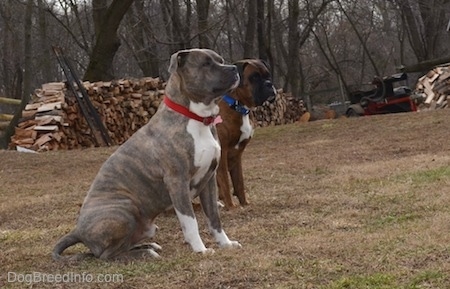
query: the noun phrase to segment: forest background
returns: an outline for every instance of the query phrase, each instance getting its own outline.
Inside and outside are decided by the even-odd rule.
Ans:
[[[0,8],[0,96],[19,98],[26,96],[44,83],[65,80],[52,51],[52,46],[59,46],[73,63],[82,79],[92,81],[147,76],[167,78],[167,68],[170,55],[180,49],[198,47],[215,49],[228,63],[245,58],[263,58],[270,64],[276,87],[302,98],[309,96],[316,102],[328,103],[336,101],[344,101],[347,92],[370,82],[374,76],[385,76],[403,70],[410,73],[410,85],[414,85],[418,76],[424,74],[432,65],[450,61],[450,0],[254,0],[248,1],[230,0],[1,0]]]

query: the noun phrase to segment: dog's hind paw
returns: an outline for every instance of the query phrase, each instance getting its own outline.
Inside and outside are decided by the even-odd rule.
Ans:
[[[154,242],[143,242],[145,243],[140,243],[134,246],[133,249],[133,250],[140,249],[152,249],[156,251],[161,251],[162,249],[162,247],[158,244]]]
[[[158,244],[154,242],[152,242],[147,245],[153,249],[153,250],[157,251],[161,251],[162,249],[162,247]]]
[[[161,256],[153,249],[147,249],[147,253],[152,257],[157,259],[161,259]]]

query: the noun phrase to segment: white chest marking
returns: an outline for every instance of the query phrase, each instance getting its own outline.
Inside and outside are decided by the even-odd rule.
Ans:
[[[249,115],[245,115],[242,117],[243,123],[240,128],[241,133],[239,141],[236,145],[235,148],[238,149],[241,142],[247,139],[250,139],[253,135],[254,130],[253,127],[250,122]]]
[[[206,126],[202,123],[195,120],[188,120],[187,131],[193,138],[195,151],[194,154],[194,164],[198,169],[193,178],[195,185],[203,178],[210,168],[212,160],[218,160],[220,156],[220,146],[218,142],[214,137],[209,126]]]

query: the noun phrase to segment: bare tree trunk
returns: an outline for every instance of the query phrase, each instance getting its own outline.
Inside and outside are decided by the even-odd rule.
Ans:
[[[267,34],[267,41],[266,45],[267,49],[267,60],[270,65],[270,71],[272,75],[272,78],[275,78],[273,65],[274,63],[274,57],[272,53],[272,33],[273,29],[272,24],[272,19],[274,11],[273,8],[273,0],[268,0],[267,9],[267,29],[268,33]]]
[[[257,2],[253,0],[254,1],[248,1],[247,4],[247,22],[245,35],[244,48],[244,58],[251,58],[255,57],[254,50],[254,46],[256,30],[256,26]]]
[[[24,20],[25,23],[24,28],[24,53],[25,57],[24,61],[23,88],[22,100],[21,103],[9,124],[4,134],[0,139],[0,148],[7,149],[11,137],[14,133],[15,129],[14,129],[18,122],[21,117],[21,113],[24,108],[29,101],[31,97],[31,85],[32,73],[31,69],[33,56],[32,53],[32,46],[31,35],[33,19],[32,11],[34,2],[33,0],[28,0],[26,4]]]
[[[210,0],[196,0],[197,6],[198,23],[197,21],[198,28],[199,46],[201,48],[210,48],[210,41],[209,41],[207,32],[208,30],[208,16],[209,10]]]
[[[103,22],[105,21],[107,13],[108,7],[108,0],[93,0],[92,3],[92,12],[95,34],[97,38],[102,28]]]
[[[288,5],[289,10],[288,29],[288,56],[286,62],[288,69],[288,80],[291,90],[294,95],[301,95],[304,90],[304,86],[299,85],[304,82],[302,78],[303,74],[299,57],[299,51],[308,38],[320,14],[324,11],[328,4],[334,0],[323,0],[317,8],[308,3],[307,9],[308,11],[308,21],[300,35],[298,22],[300,12],[299,7],[298,0],[289,0]]]
[[[299,48],[300,37],[298,25],[300,11],[299,8],[298,0],[289,0],[288,5],[289,14],[288,23],[288,57],[287,62],[288,78],[288,82],[290,85],[290,91],[296,96],[299,92],[299,67],[300,63],[299,58]]]
[[[265,39],[266,35],[265,31],[264,10],[264,0],[257,0],[257,30],[258,50],[259,58],[262,59],[267,60],[266,46]]]
[[[31,35],[33,19],[32,11],[34,3],[34,0],[28,0],[27,3],[25,14],[24,40],[24,58],[25,56],[24,65],[23,90],[23,94],[22,98],[29,99],[31,94],[31,89],[32,67],[32,61],[33,57],[32,52],[32,44]]]
[[[114,57],[121,44],[117,34],[119,26],[126,12],[134,0],[114,0],[103,14],[101,24],[98,24],[100,29],[97,34],[95,46],[94,46],[87,69],[83,78],[84,80],[95,81],[104,80],[106,81],[114,78],[113,69],[113,63]],[[105,0],[93,0],[93,2],[99,1],[103,2]]]
[[[52,78],[52,72],[51,59],[50,48],[48,44],[47,28],[47,22],[45,13],[45,9],[44,5],[43,0],[38,0],[39,16],[38,14],[39,20],[39,26],[40,48],[42,55],[40,58],[40,69],[42,72],[42,83],[50,82]]]
[[[279,77],[279,79],[283,79],[283,81],[280,85],[284,91],[288,91],[288,78],[287,69],[280,64],[283,63],[288,64],[288,52],[284,44],[283,37],[282,33],[278,33],[282,29],[284,29],[283,20],[279,18],[280,13],[278,10],[276,12],[275,6],[273,1],[272,4],[271,9],[273,12],[272,16],[273,18],[273,29],[274,43],[277,61],[271,63],[274,65],[273,69]]]
[[[18,95],[16,89],[18,85],[22,88],[22,78],[20,53],[16,52],[22,51],[21,42],[21,36],[17,32],[17,28],[14,26],[12,6],[13,8],[13,0],[9,0],[0,2],[0,18],[2,27],[1,40],[2,58],[1,63],[2,75],[1,86],[3,86],[4,92],[7,96],[19,99],[22,97],[21,90]],[[16,73],[20,71],[20,74]],[[18,81],[20,77],[20,83]]]

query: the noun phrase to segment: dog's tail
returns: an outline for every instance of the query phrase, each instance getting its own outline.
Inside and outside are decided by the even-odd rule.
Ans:
[[[72,231],[61,238],[56,244],[52,252],[52,258],[56,261],[62,260],[66,258],[60,254],[69,247],[81,242],[81,241],[77,235]]]

